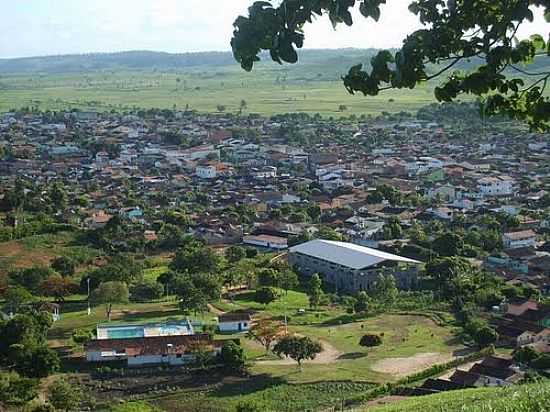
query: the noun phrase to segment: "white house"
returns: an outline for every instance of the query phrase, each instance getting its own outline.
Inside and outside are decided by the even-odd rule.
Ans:
[[[204,179],[212,179],[217,177],[217,169],[215,165],[198,165],[196,169],[196,174],[199,178]]]
[[[195,334],[197,335],[141,337],[137,338],[92,340],[85,347],[87,362],[126,361],[128,366],[140,366],[165,364],[173,366],[183,365],[194,360],[194,356],[192,353],[192,348],[197,345],[205,346],[211,350],[212,354],[218,354],[221,349],[221,342],[212,340],[208,334]]]
[[[283,237],[267,235],[252,235],[248,236],[243,236],[243,243],[249,245],[258,246],[270,249],[281,250],[285,250],[288,246],[287,239]]]
[[[251,319],[250,314],[242,312],[235,312],[231,313],[227,313],[223,314],[218,317],[218,327],[219,331],[223,333],[232,332],[236,332],[249,331],[251,324]]]
[[[526,230],[522,231],[503,233],[502,238],[504,248],[511,249],[525,247],[536,247],[536,234],[531,230]]]
[[[509,196],[514,194],[514,181],[511,177],[507,176],[501,176],[497,177],[488,177],[480,179],[478,185],[478,189],[480,193],[484,196]]]

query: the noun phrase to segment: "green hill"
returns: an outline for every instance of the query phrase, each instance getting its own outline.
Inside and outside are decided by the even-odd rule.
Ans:
[[[369,407],[364,411],[373,412],[414,412],[421,411],[430,412],[434,411],[449,412],[545,412],[550,411],[550,380],[541,383],[503,388],[490,388],[470,389],[458,391],[451,391],[438,394],[416,397],[382,406],[376,407]]]

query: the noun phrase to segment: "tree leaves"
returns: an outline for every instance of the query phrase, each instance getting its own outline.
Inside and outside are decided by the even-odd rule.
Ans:
[[[361,65],[353,66],[343,78],[344,86],[349,93],[361,92],[365,95],[376,95],[386,88],[414,88],[418,84],[447,73],[451,74],[433,91],[438,101],[451,101],[463,94],[482,96],[500,95],[500,99],[491,97],[487,114],[500,113],[528,123],[532,129],[550,129],[550,116],[547,112],[547,99],[543,95],[550,73],[530,73],[518,67],[532,63],[537,56],[543,53],[550,56],[550,41],[537,34],[520,41],[515,36],[521,23],[534,21],[533,7],[543,8],[546,19],[550,22],[550,5],[547,0],[512,0],[508,1],[480,0],[463,1],[449,0],[410,0],[408,8],[420,21],[424,27],[410,34],[403,42],[401,49],[394,53],[387,50],[380,51],[371,61],[370,71]],[[236,59],[245,70],[251,70],[262,50],[269,50],[273,61],[295,63],[299,60],[297,50],[303,46],[303,26],[318,16],[326,14],[334,26],[340,23],[353,25],[352,11],[357,5],[361,16],[378,21],[381,15],[381,7],[386,0],[282,0],[277,7],[267,1],[255,2],[249,10],[249,17],[239,16],[234,23],[235,29],[231,45]],[[455,64],[470,59],[482,62],[467,73],[450,72]],[[428,74],[432,64],[442,68],[433,74]],[[531,78],[532,82],[523,82],[524,78]],[[522,75],[513,77],[513,71]]]

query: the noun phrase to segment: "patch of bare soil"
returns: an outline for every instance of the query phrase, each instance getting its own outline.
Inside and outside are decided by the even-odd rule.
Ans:
[[[411,357],[393,358],[388,358],[380,360],[373,364],[371,368],[374,371],[400,377],[406,376],[426,369],[436,364],[447,362],[452,359],[452,355],[448,354],[432,353],[421,353]]]
[[[320,341],[323,349],[321,353],[318,354],[314,360],[307,360],[303,363],[316,364],[328,364],[336,362],[343,353],[327,342],[325,341]],[[258,361],[257,364],[268,365],[290,365],[295,364],[295,361],[287,357],[278,360],[274,360]]]

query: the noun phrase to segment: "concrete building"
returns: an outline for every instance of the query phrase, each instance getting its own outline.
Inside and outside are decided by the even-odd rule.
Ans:
[[[232,313],[226,313],[218,316],[218,328],[221,333],[226,333],[248,331],[251,325],[251,317],[249,313],[239,312],[234,312]]]
[[[526,230],[522,231],[505,233],[502,236],[503,245],[505,249],[511,249],[527,247],[536,247],[536,234],[531,230]]]
[[[497,177],[488,177],[480,179],[478,185],[478,190],[482,196],[507,196],[514,195],[515,192],[514,187],[514,180],[508,176],[501,176]]]
[[[325,282],[334,285],[339,290],[354,292],[370,289],[379,274],[390,274],[394,276],[398,287],[404,289],[411,288],[416,282],[418,261],[366,247],[349,243],[317,239],[289,248],[289,263],[301,273],[310,276],[318,272]]]
[[[85,348],[87,362],[126,361],[128,366],[141,366],[167,364],[173,366],[183,365],[191,362],[196,358],[193,354],[193,348],[198,345],[209,348],[213,354],[220,353],[222,342],[212,340],[208,334],[196,334],[194,335],[164,336],[144,337],[120,339],[100,339],[89,342]]]

